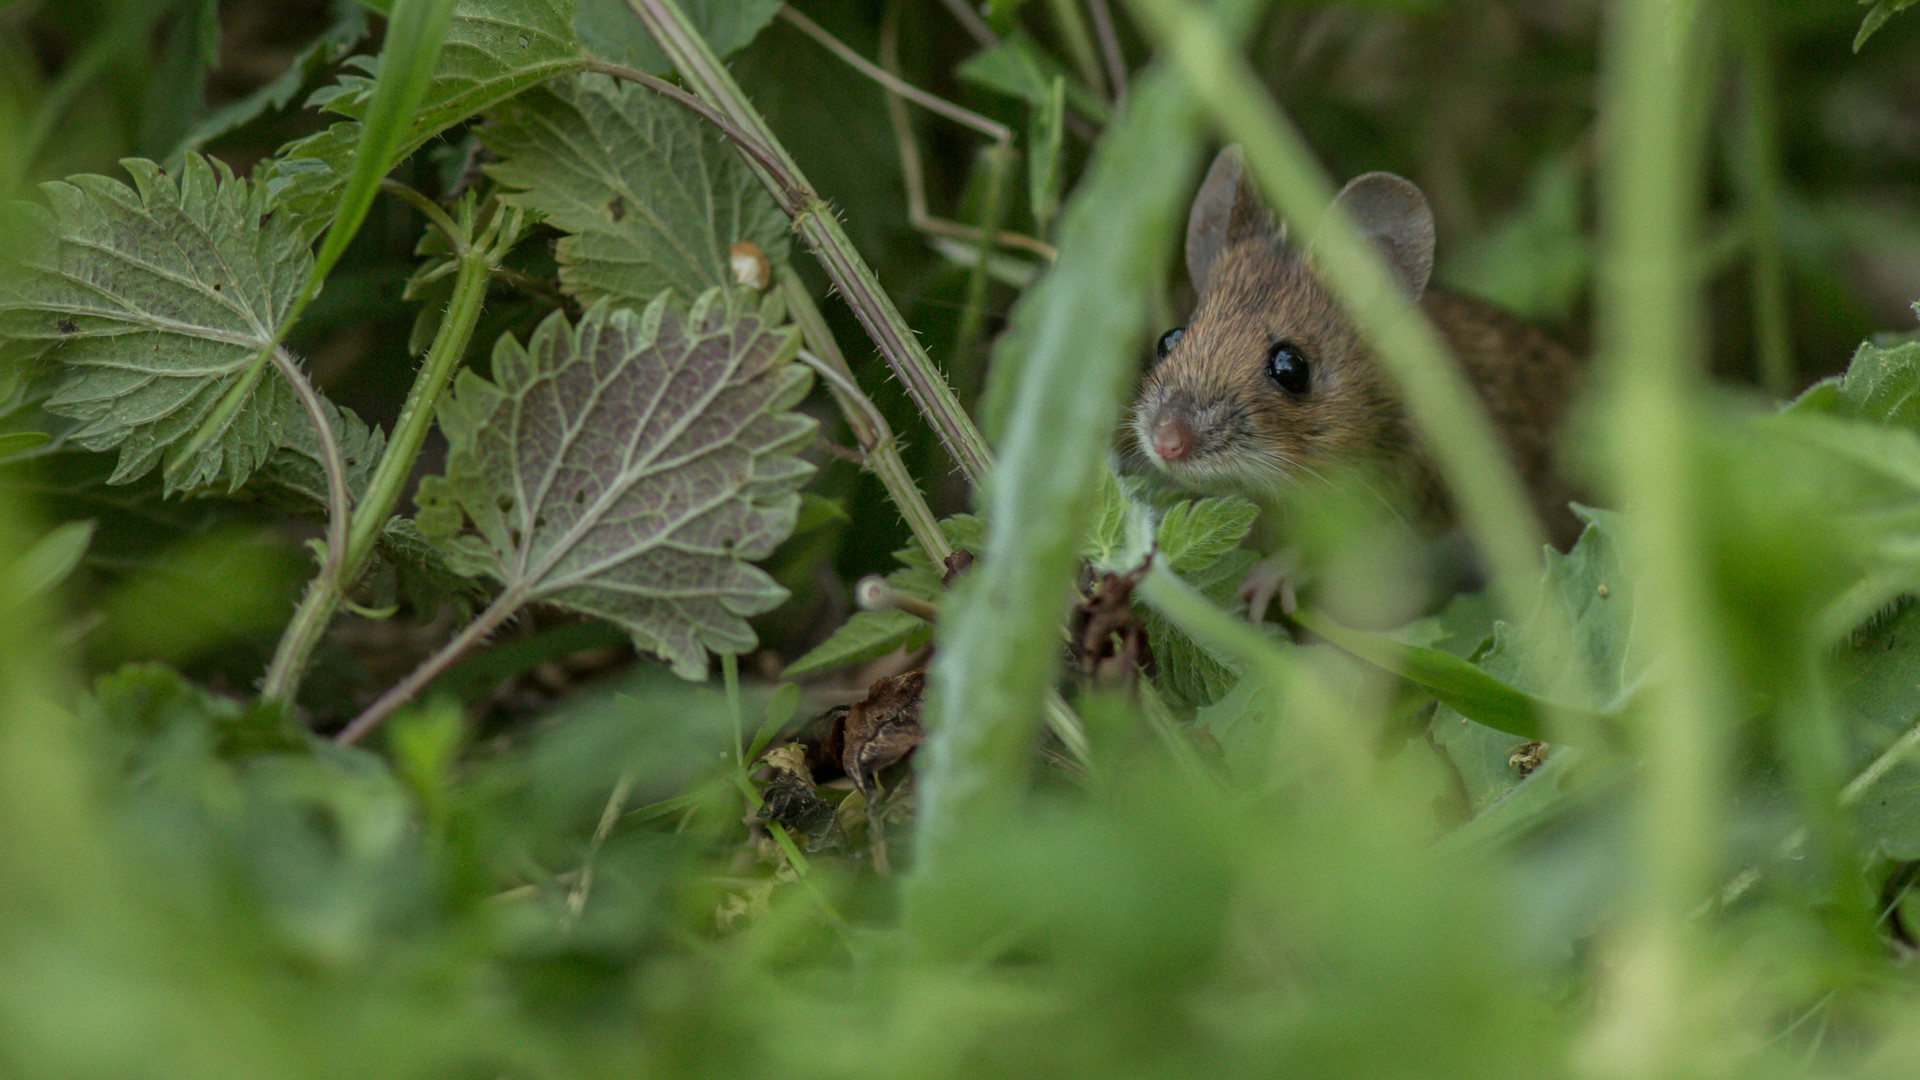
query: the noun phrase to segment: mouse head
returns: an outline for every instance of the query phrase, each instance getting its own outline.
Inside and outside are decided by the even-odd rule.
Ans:
[[[1354,466],[1389,464],[1406,458],[1408,434],[1392,389],[1353,324],[1319,280],[1308,257],[1294,249],[1251,183],[1238,146],[1226,148],[1214,162],[1190,212],[1185,261],[1200,299],[1189,323],[1160,337],[1157,364],[1147,376],[1133,411],[1133,433],[1141,454],[1177,482],[1194,490],[1278,498],[1300,481],[1319,479]],[[1384,253],[1408,295],[1418,300],[1431,272],[1434,237],[1431,212],[1417,186],[1389,173],[1370,173],[1353,180],[1335,200]]]

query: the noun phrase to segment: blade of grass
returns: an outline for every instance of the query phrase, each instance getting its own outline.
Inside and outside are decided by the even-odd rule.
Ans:
[[[1101,148],[1062,224],[1061,262],[1020,302],[1012,318],[1019,329],[1002,338],[1001,355],[1012,341],[1025,346],[996,472],[983,494],[989,530],[984,552],[944,608],[937,631],[938,648],[928,692],[930,741],[922,748],[916,870],[908,895],[939,872],[950,851],[1012,810],[1024,793],[1045,696],[1059,665],[1059,631],[1079,546],[1091,513],[1108,433],[1122,405],[1135,348],[1144,335],[1144,296],[1174,238],[1201,148],[1196,110],[1184,87],[1165,73],[1138,86],[1128,113]]]
[[[1547,701],[1513,687],[1458,656],[1438,650],[1407,645],[1387,637],[1346,628],[1304,607],[1292,616],[1302,626],[1347,653],[1416,684],[1464,716],[1486,726],[1529,740],[1543,740],[1548,734],[1542,718],[1556,712],[1577,715],[1577,730],[1603,732],[1617,725],[1610,716]]]
[[[1624,0],[1610,9],[1604,44],[1602,116],[1609,143],[1602,164],[1602,257],[1598,282],[1599,330],[1610,475],[1624,512],[1629,548],[1641,566],[1637,618],[1663,663],[1662,678],[1648,687],[1635,736],[1645,755],[1634,815],[1639,873],[1631,890],[1629,918],[1611,952],[1609,1004],[1600,1011],[1583,1055],[1595,1075],[1685,1075],[1699,1067],[1689,1056],[1695,963],[1690,954],[1691,913],[1711,887],[1725,781],[1722,772],[1731,696],[1694,517],[1703,489],[1689,445],[1689,405],[1703,385],[1699,324],[1700,278],[1692,263],[1702,192],[1701,153],[1704,52],[1697,18],[1676,25],[1669,0]]]

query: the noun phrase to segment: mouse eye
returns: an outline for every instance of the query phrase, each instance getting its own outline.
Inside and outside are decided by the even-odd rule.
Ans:
[[[1291,341],[1282,341],[1273,345],[1268,356],[1268,374],[1282,389],[1295,396],[1304,396],[1310,388],[1310,368],[1302,352]]]
[[[1165,359],[1184,335],[1185,327],[1175,327],[1164,333],[1159,339],[1156,345],[1156,354],[1159,359]]]

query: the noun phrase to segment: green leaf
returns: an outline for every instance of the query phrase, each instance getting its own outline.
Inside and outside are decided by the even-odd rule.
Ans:
[[[792,718],[797,709],[800,696],[800,686],[791,682],[783,682],[768,698],[765,705],[763,721],[748,746],[746,756],[749,761],[755,760],[781,728]]]
[[[1259,512],[1253,504],[1236,496],[1177,501],[1162,514],[1155,536],[1156,550],[1167,566],[1208,599],[1224,608],[1233,606],[1246,573],[1258,559],[1256,551],[1240,546]],[[1159,674],[1158,687],[1174,703],[1196,706],[1211,705],[1236,684],[1237,674],[1222,658],[1183,633],[1154,608],[1138,605]]]
[[[573,28],[583,48],[594,57],[656,75],[670,74],[672,67],[625,0],[579,0]],[[782,0],[686,0],[679,5],[716,55],[723,59],[750,43],[778,12]]]
[[[825,670],[860,663],[902,649],[916,649],[928,641],[933,629],[925,620],[896,609],[857,612],[829,638],[782,670],[780,678],[791,679]],[[896,552],[894,557],[906,565],[887,576],[888,583],[896,592],[931,603],[938,603],[945,590],[941,583],[943,569],[936,566],[917,545]],[[938,522],[952,547],[978,553],[984,538],[984,523],[970,515],[958,515]]]
[[[1069,76],[1064,67],[1023,32],[1017,31],[997,44],[971,56],[958,67],[957,74],[966,81],[1020,99],[1039,109],[1050,109],[1057,81],[1061,84],[1068,104],[1078,113],[1104,125],[1109,118],[1109,111],[1103,103]]]
[[[756,642],[746,617],[777,607],[786,593],[748,560],[767,556],[790,532],[798,509],[797,489],[813,468],[791,454],[814,430],[813,420],[787,411],[806,394],[810,373],[792,360],[798,334],[770,328],[714,291],[701,296],[684,318],[662,293],[642,312],[596,304],[575,328],[558,312],[543,323],[524,348],[510,336],[502,338],[493,357],[494,384],[465,370],[438,412],[449,447],[446,475],[422,481],[419,497],[422,533],[443,542],[454,570],[487,575],[505,587],[500,604],[543,602],[612,621],[629,631],[638,646],[661,654],[684,678],[705,678],[708,649],[740,653]]]
[[[1462,658],[1440,650],[1408,645],[1383,635],[1349,629],[1304,608],[1293,615],[1301,625],[1345,651],[1383,669],[1398,674],[1426,690],[1451,709],[1483,725],[1525,740],[1540,739],[1546,704],[1518,690]]]
[[[1180,502],[1171,507],[1161,519],[1156,535],[1157,550],[1173,571],[1188,578],[1213,565],[1224,555],[1238,547],[1250,530],[1259,512],[1251,502],[1236,496],[1220,496]]]
[[[20,226],[31,235],[18,271],[0,282],[0,363],[49,355],[65,372],[45,408],[82,422],[70,439],[88,450],[121,450],[111,482],[125,483],[149,471],[169,448],[192,435],[273,341],[312,263],[306,247],[284,215],[274,213],[260,185],[234,178],[224,165],[189,154],[177,181],[146,160],[126,160],[134,188],[101,176],[81,176],[42,186],[52,209],[26,206]],[[180,473],[167,478],[168,491],[197,487],[223,477],[235,489],[271,454],[297,407],[290,388],[276,377],[257,382],[241,407]]]
[[[1540,603],[1558,606],[1572,633],[1565,654],[1540,657],[1534,667],[1522,663],[1521,643],[1536,645],[1541,636],[1531,631],[1538,615],[1519,627],[1496,622],[1492,640],[1469,657],[1481,673],[1533,701],[1532,671],[1580,670],[1585,678],[1571,680],[1572,685],[1588,687],[1591,698],[1565,703],[1592,713],[1609,713],[1633,691],[1652,664],[1634,631],[1633,584],[1620,558],[1617,539],[1618,514],[1576,507],[1587,526],[1570,553],[1548,552]],[[1538,739],[1538,727],[1490,722],[1524,704],[1508,698],[1503,710],[1443,699],[1428,729],[1460,771],[1475,811],[1490,804],[1521,779],[1507,760],[1518,739]],[[1480,712],[1478,716],[1456,706],[1464,703]]]
[[[0,434],[0,461],[17,454],[21,454],[45,445],[51,441],[51,436],[43,432],[35,431],[22,431]]]
[[[1875,844],[1896,860],[1920,859],[1920,678],[1920,606],[1908,599],[1859,630],[1830,660],[1834,715],[1847,719],[1852,780],[1841,797],[1857,817],[1863,839]]]
[[[318,436],[305,412],[286,423],[282,443],[249,484],[248,492],[281,496],[288,507],[297,511],[328,508],[328,487]],[[351,411],[322,398],[323,410],[327,413],[345,465],[347,488],[353,502],[358,503],[386,443],[382,431],[371,428]]]
[[[1030,207],[1037,233],[1044,237],[1059,209],[1063,169],[1062,162],[1066,79],[1064,75],[1055,75],[1047,101],[1034,107],[1030,117],[1028,154]]]
[[[538,214],[567,234],[556,247],[563,289],[588,304],[604,298],[637,305],[670,288],[684,305],[713,287],[733,287],[728,248],[737,241],[753,242],[777,265],[788,258],[790,224],[736,150],[709,124],[659,94],[638,85],[591,73],[555,81],[504,104],[494,113],[498,123],[481,132],[485,144],[501,159],[487,171],[505,186],[518,190],[502,200]]]
[[[1874,5],[1865,17],[1853,43],[1853,52],[1858,53],[1866,42],[1892,15],[1911,6],[1917,0],[1860,0],[1863,6],[1870,3]]]
[[[439,547],[423,535],[413,520],[394,516],[376,542],[372,574],[379,575],[371,599],[374,607],[386,607],[403,600],[419,618],[428,619],[447,606],[457,622],[469,621],[477,604],[485,602],[490,590],[481,580],[453,571]]]
[[[1920,339],[1883,346],[1870,342],[1861,343],[1844,374],[1817,382],[1781,411],[1788,414],[1812,412],[1895,425],[1920,432]]]
[[[245,96],[227,103],[204,117],[187,132],[177,150],[194,151],[266,114],[285,110],[299,93],[352,52],[366,36],[368,27],[364,10],[357,3],[336,3],[338,13],[332,25],[297,55],[285,71]]]
[[[50,592],[69,577],[87,551],[95,531],[96,523],[90,520],[63,524],[55,528],[30,546],[7,569],[5,587],[9,595],[38,595]]]
[[[399,142],[390,148],[379,175],[446,129],[545,80],[579,69],[585,63],[572,35],[573,0],[457,0],[420,106],[408,117]],[[263,164],[258,175],[267,183],[277,202],[291,210],[310,240],[324,230],[354,162],[375,82],[363,74],[347,74],[336,85],[316,93],[309,103],[352,118],[286,147],[278,157]]]

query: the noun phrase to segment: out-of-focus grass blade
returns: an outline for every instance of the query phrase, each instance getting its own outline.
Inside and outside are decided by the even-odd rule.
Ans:
[[[306,292],[310,297],[353,238],[376,196],[379,184],[393,165],[392,154],[406,142],[407,126],[422,103],[453,13],[454,0],[393,0],[375,84],[353,166],[331,226],[323,242]]]
[[[359,229],[372,203],[381,181],[394,165],[393,156],[407,141],[407,129],[422,103],[451,20],[454,0],[393,0],[373,91],[350,175],[341,193],[337,209],[307,281],[283,325],[276,328],[276,344],[299,317]],[[239,379],[195,433],[167,462],[169,474],[191,461],[202,447],[224,429],[257,385],[271,354],[271,348],[262,352],[245,378]]]
[[[0,461],[10,456],[37,448],[52,440],[45,432],[30,431],[0,434]]]
[[[91,520],[66,523],[56,528],[29,547],[8,570],[5,583],[8,590],[17,594],[40,595],[50,592],[68,577],[77,566],[91,543],[97,524]]]
[[[1550,712],[1579,713],[1584,725],[1603,730],[1613,725],[1607,715],[1552,704],[1511,686],[1461,658],[1439,650],[1408,645],[1383,636],[1342,627],[1315,612],[1303,608],[1292,615],[1300,625],[1339,648],[1367,662],[1413,682],[1462,715],[1487,726],[1529,740],[1544,739],[1542,718]]]

